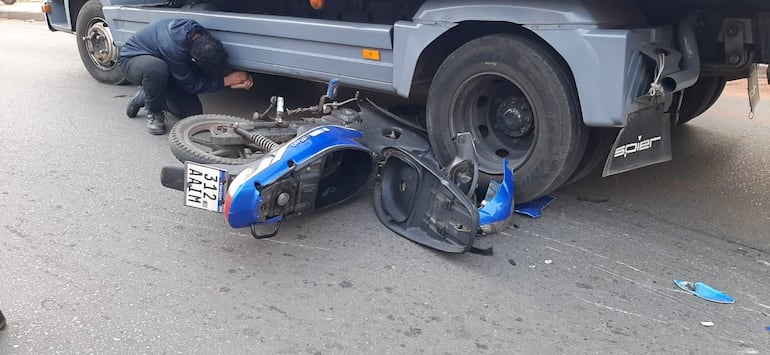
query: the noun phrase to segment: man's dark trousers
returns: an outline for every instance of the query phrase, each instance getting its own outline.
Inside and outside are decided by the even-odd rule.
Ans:
[[[148,55],[131,57],[122,64],[122,71],[125,78],[130,82],[137,85],[141,85],[145,93],[145,109],[151,113],[166,111],[181,119],[189,116],[202,114],[202,104],[197,95],[188,93],[179,87],[169,73],[167,64],[162,60],[156,57]]]

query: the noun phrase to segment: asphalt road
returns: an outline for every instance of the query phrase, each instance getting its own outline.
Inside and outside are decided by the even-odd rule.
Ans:
[[[247,230],[230,230],[219,215],[182,207],[181,193],[160,187],[158,176],[162,166],[176,162],[168,149],[167,136],[148,136],[142,119],[126,119],[123,109],[134,87],[102,85],[92,80],[81,66],[72,35],[50,32],[43,24],[0,20],[0,212],[0,307],[8,318],[8,328],[0,333],[0,354],[279,353],[527,353],[770,353],[770,291],[769,218],[770,182],[766,144],[770,135],[770,104],[763,102],[755,120],[746,119],[746,98],[726,94],[712,111],[676,133],[673,162],[602,180],[596,175],[556,193],[557,201],[537,220],[516,216],[517,227],[481,240],[481,246],[494,246],[494,256],[439,254],[396,236],[379,224],[371,208],[371,193],[365,192],[349,204],[285,224],[274,239],[253,240]],[[204,97],[206,111],[245,116],[263,104],[266,93],[314,96],[319,86],[295,81],[262,80],[254,92],[222,92]],[[680,291],[671,282],[676,278],[705,282],[736,297],[733,305],[713,304]]]

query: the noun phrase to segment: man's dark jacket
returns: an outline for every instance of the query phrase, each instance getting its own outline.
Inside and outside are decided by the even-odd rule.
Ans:
[[[207,77],[197,70],[189,53],[193,34],[206,32],[205,28],[195,21],[188,19],[164,19],[150,23],[138,31],[121,47],[118,62],[122,64],[132,57],[143,55],[150,55],[163,60],[168,66],[169,72],[173,78],[182,89],[192,94],[215,91],[224,87],[224,77]]]

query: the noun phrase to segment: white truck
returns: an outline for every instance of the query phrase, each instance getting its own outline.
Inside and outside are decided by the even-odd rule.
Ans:
[[[318,81],[338,78],[346,86],[396,94],[425,106],[423,122],[435,154],[444,162],[452,161],[457,133],[472,133],[482,174],[501,175],[501,160],[507,157],[516,171],[516,201],[531,200],[579,178],[603,163],[605,176],[671,159],[669,130],[700,115],[717,100],[727,80],[749,77],[751,109],[757,102],[757,63],[770,63],[770,0],[324,0],[246,1],[234,0],[170,0],[162,3],[145,0],[49,0],[44,7],[50,30],[74,32],[85,68],[96,79],[107,84],[124,81],[115,65],[120,45],[145,24],[160,18],[195,18],[226,45],[233,68]]]

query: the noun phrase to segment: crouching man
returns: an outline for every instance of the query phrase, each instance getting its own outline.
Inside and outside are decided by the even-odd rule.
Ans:
[[[231,71],[227,63],[227,54],[221,42],[209,34],[207,30],[194,20],[186,19],[162,19],[149,24],[138,31],[121,48],[118,61],[124,76],[128,81],[141,87],[128,104],[126,112],[129,117],[136,117],[140,108],[144,106],[148,114],[147,128],[150,134],[163,135],[166,131],[164,110],[180,119],[202,113],[203,109],[198,94],[215,91],[226,87],[249,90],[253,84],[253,79],[248,73],[241,71]]]

